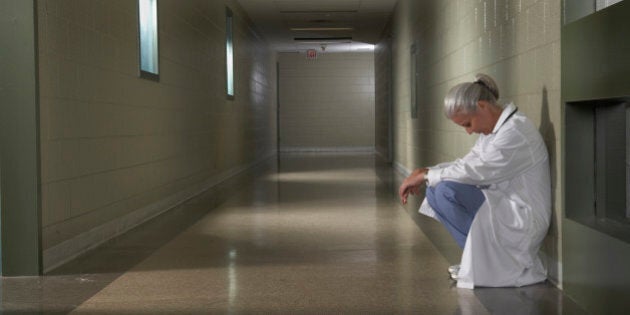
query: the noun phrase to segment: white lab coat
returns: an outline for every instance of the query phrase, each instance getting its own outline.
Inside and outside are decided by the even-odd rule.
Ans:
[[[492,133],[487,135],[480,135],[475,145],[467,155],[453,162],[438,165],[429,169],[427,185],[434,186],[440,182],[447,180],[480,186],[486,199],[478,211],[473,221],[464,248],[457,287],[472,289],[476,286],[500,287],[505,286],[522,286],[540,282],[546,279],[547,272],[538,255],[539,247],[547,232],[550,223],[551,205],[550,179],[548,155],[545,145],[538,131],[529,119],[517,111],[513,104],[509,104],[503,111]],[[436,218],[435,213],[425,198],[420,208],[420,213]]]

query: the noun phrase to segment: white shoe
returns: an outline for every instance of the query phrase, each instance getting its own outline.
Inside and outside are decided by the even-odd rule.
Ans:
[[[448,267],[448,270],[449,274],[456,273],[458,273],[461,267],[461,265],[457,264],[458,265],[453,265]]]
[[[448,271],[450,278],[451,279],[455,281],[459,280],[458,279],[458,274],[461,266],[459,265],[454,265],[449,267],[448,266]]]

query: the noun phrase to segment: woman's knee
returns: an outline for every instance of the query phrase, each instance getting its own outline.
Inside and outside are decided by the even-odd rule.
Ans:
[[[445,181],[438,183],[434,188],[434,192],[433,190],[434,195],[438,198],[445,198],[448,200],[452,200],[455,196],[457,192],[457,189],[455,184],[457,184],[457,183],[449,181]]]
[[[474,208],[479,207],[485,199],[484,195],[479,188],[473,185],[466,184],[450,181],[444,181],[439,183],[435,186],[434,193],[436,199],[445,200],[451,203],[466,205],[467,208],[472,206]]]

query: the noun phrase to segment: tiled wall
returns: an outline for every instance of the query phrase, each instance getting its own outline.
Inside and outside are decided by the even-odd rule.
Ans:
[[[477,137],[467,135],[465,131],[445,118],[442,109],[444,96],[450,87],[460,82],[473,80],[476,73],[482,72],[492,75],[498,81],[502,101],[513,101],[539,128],[550,152],[554,203],[552,227],[543,245],[544,254],[548,257],[550,276],[555,282],[561,282],[561,267],[562,257],[560,248],[562,205],[560,176],[561,164],[560,149],[561,115],[560,92],[560,46],[561,2],[554,0],[441,0],[425,1],[399,0],[392,25],[393,43],[394,143],[394,163],[404,169],[410,170],[417,167],[454,159],[463,155],[470,149]],[[410,48],[414,42],[418,50],[419,80],[419,90],[418,119],[410,119]]]
[[[282,151],[339,150],[373,150],[374,146],[374,55],[372,51],[352,53],[320,53],[316,60],[307,60],[304,53],[280,53],[278,57],[280,78],[279,86],[280,100],[280,139],[279,146]]]
[[[66,258],[169,207],[273,154],[276,150],[275,55],[255,34],[242,11],[233,0],[159,0],[160,82],[138,78],[137,1],[95,1],[48,0],[38,2],[41,106],[42,232],[45,268],[58,263]],[[234,10],[236,77],[236,100],[227,100],[225,93],[225,6]]]

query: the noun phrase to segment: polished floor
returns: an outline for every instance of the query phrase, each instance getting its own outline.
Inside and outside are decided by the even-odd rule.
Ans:
[[[446,266],[456,262],[461,252],[438,224],[417,215],[412,207],[403,208],[392,192],[399,179],[387,166],[371,155],[319,155],[293,156],[289,155],[259,168],[254,174],[227,182],[70,263],[42,277],[2,279],[2,314],[57,313],[103,314],[355,314],[582,314],[581,309],[550,284],[542,284],[523,288],[483,289],[468,290],[456,288],[446,275]]]

